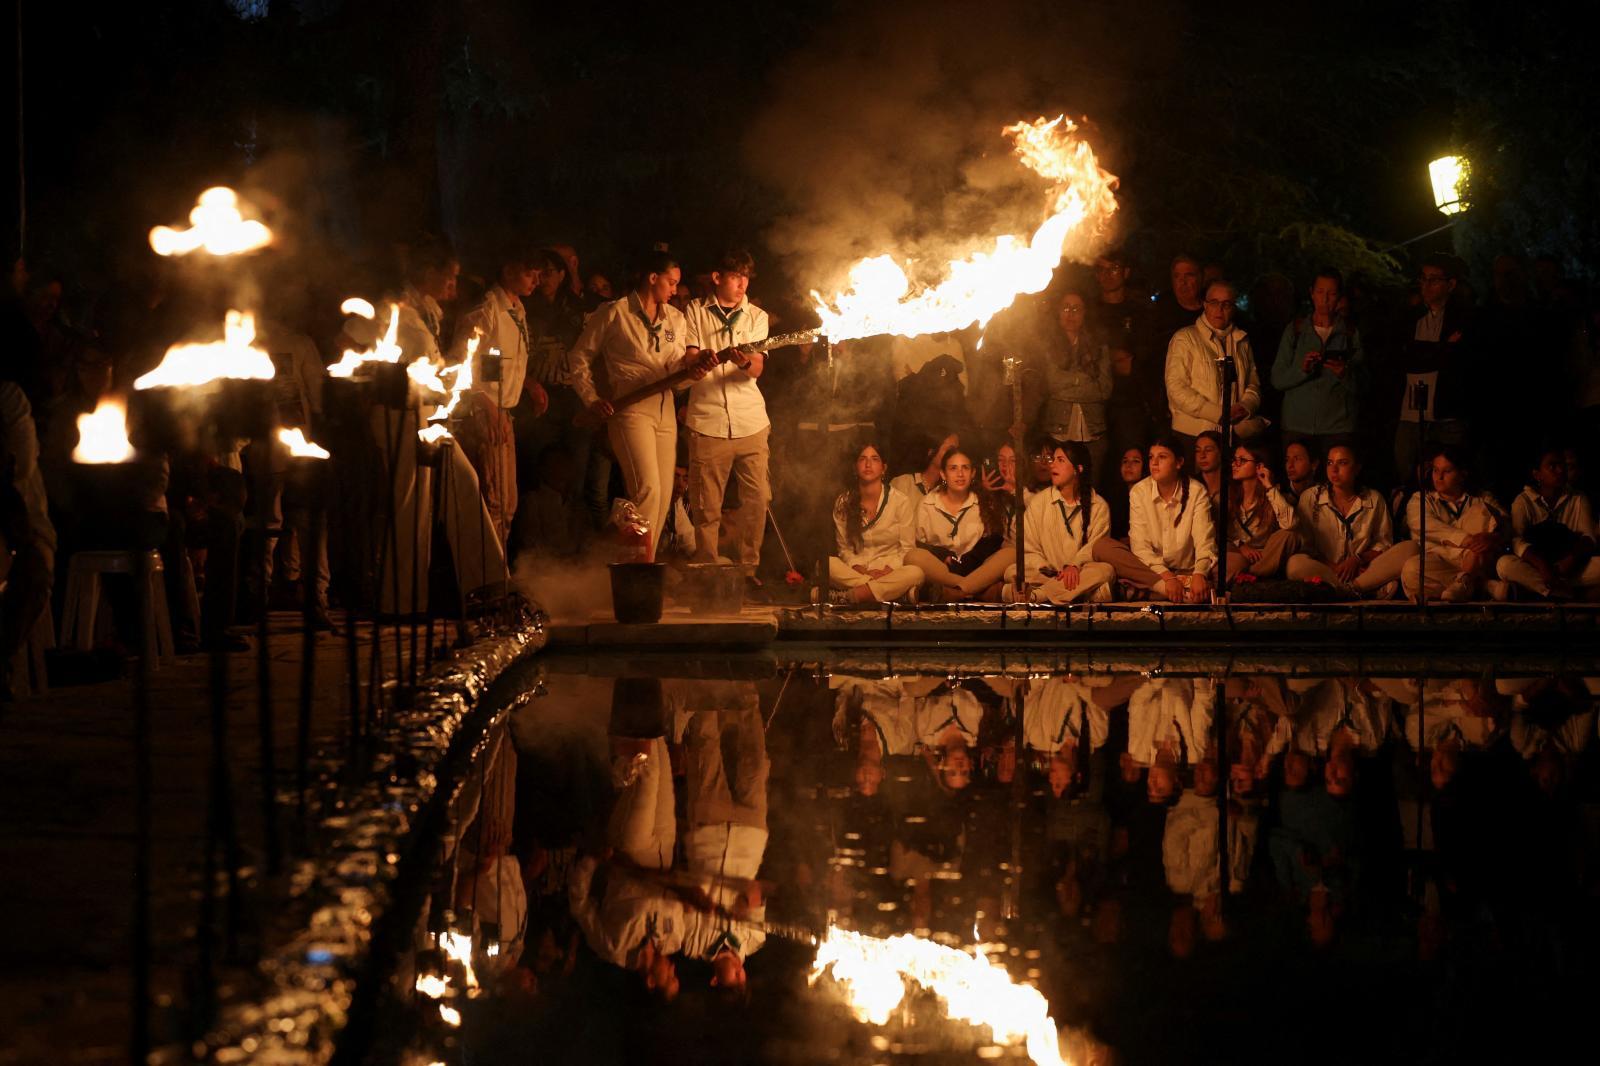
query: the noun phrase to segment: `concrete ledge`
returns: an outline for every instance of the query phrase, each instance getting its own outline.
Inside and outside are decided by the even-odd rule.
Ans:
[[[715,616],[694,614],[685,609],[675,609],[665,612],[660,622],[652,624],[624,624],[613,621],[608,612],[600,612],[589,622],[565,622],[549,627],[549,646],[556,648],[657,648],[690,647],[706,650],[763,647],[777,639],[779,632],[777,612],[770,608],[749,608],[737,615]]]

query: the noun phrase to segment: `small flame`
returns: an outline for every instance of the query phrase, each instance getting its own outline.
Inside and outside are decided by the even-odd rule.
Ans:
[[[1114,177],[1101,169],[1087,143],[1075,137],[1076,126],[1062,115],[1054,119],[1018,123],[1004,129],[1023,164],[1051,182],[1047,216],[1030,238],[1007,234],[994,239],[993,249],[946,263],[940,283],[914,293],[904,267],[888,254],[859,260],[848,273],[849,289],[828,299],[812,291],[823,334],[833,341],[887,334],[906,336],[956,331],[975,324],[981,326],[1024,294],[1038,293],[1046,287],[1063,256],[1068,238],[1082,230],[1098,231],[1116,209]]]
[[[85,464],[112,464],[125,462],[133,457],[133,450],[126,431],[126,407],[121,399],[108,396],[101,398],[93,412],[79,415],[77,421],[79,440],[72,454],[73,461]]]
[[[438,944],[447,957],[460,963],[465,970],[468,989],[474,989],[479,986],[472,963],[472,937],[447,930],[439,935]]]
[[[188,215],[192,226],[183,230],[158,225],[150,231],[149,240],[152,249],[160,256],[182,256],[201,249],[214,256],[228,256],[253,251],[271,244],[273,237],[271,230],[260,221],[244,218],[240,210],[240,203],[236,193],[228,187],[214,187],[201,192],[198,202]]]
[[[441,1003],[438,1008],[440,1017],[446,1024],[452,1027],[459,1027],[461,1024],[461,1015],[459,1011],[452,1007]]]
[[[475,329],[473,335],[467,340],[465,354],[462,363],[441,370],[439,375],[453,375],[455,379],[450,389],[447,403],[439,407],[429,418],[429,422],[442,422],[448,419],[459,404],[462,395],[472,387],[472,364],[481,340],[481,330]]]
[[[279,441],[287,447],[292,457],[303,458],[326,459],[330,458],[330,453],[318,444],[307,440],[301,428],[280,428],[277,435]]]
[[[338,378],[348,378],[353,376],[358,367],[369,362],[398,363],[403,352],[396,341],[399,317],[399,304],[392,304],[387,331],[370,350],[363,352],[348,349],[344,351],[341,359],[327,368],[328,375]],[[349,307],[356,297],[341,306]]]
[[[433,444],[453,436],[445,425],[441,423],[433,423],[418,431],[418,439],[425,444]]]
[[[430,998],[437,999],[443,998],[449,992],[449,983],[447,978],[431,974],[418,974],[415,985],[416,991]]]
[[[941,999],[948,1017],[990,1027],[995,1042],[1009,1046],[1025,1041],[1028,1056],[1041,1066],[1066,1066],[1060,1051],[1060,1036],[1043,995],[1033,986],[1016,983],[1004,967],[990,963],[981,954],[973,955],[910,934],[882,939],[830,926],[818,949],[810,979],[812,983],[829,971],[859,1020],[883,1026],[906,994],[908,980],[930,989]]]
[[[407,366],[408,378],[428,392],[444,395],[450,391],[441,378],[440,373],[428,358],[420,358]]]
[[[274,377],[275,369],[270,356],[263,350],[254,346],[255,325],[252,313],[230,310],[226,313],[223,340],[203,343],[185,343],[169,347],[160,365],[134,382],[134,389],[141,390],[166,386],[197,386],[223,379],[269,380]]]
[[[341,313],[361,317],[371,321],[376,318],[376,310],[371,302],[361,297],[348,297],[340,306]]]

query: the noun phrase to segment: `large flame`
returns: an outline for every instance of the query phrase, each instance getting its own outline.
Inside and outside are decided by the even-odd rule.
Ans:
[[[159,387],[197,386],[223,379],[245,379],[266,380],[274,377],[275,367],[267,352],[254,346],[255,325],[252,313],[229,310],[225,315],[224,340],[201,343],[188,343],[170,346],[157,368],[135,380],[134,389],[141,390]]]
[[[887,334],[906,336],[956,331],[974,325],[982,326],[1019,296],[1040,292],[1047,286],[1064,253],[1068,238],[1080,232],[1097,232],[1115,211],[1116,178],[1100,168],[1089,145],[1075,136],[1076,126],[1064,116],[1019,123],[1003,129],[1023,164],[1051,182],[1046,203],[1046,216],[1030,238],[1009,234],[995,238],[993,249],[948,262],[937,285],[914,293],[904,266],[887,254],[861,260],[849,271],[849,289],[828,299],[812,291],[823,334],[833,341]]]
[[[125,462],[133,457],[133,450],[126,431],[126,407],[121,399],[108,396],[101,398],[93,412],[79,415],[77,421],[79,440],[72,454],[73,461],[85,464],[113,464]]]
[[[810,980],[814,982],[829,971],[859,1020],[883,1026],[905,996],[910,981],[939,995],[950,1018],[989,1027],[996,1043],[1011,1046],[1024,1041],[1030,1058],[1041,1066],[1064,1066],[1058,1031],[1043,995],[1035,987],[1014,982],[1006,968],[990,963],[980,955],[974,955],[915,936],[903,935],[882,939],[830,926],[818,949]]]
[[[428,443],[451,435],[443,424],[449,419],[459,404],[463,394],[470,390],[473,381],[472,364],[481,340],[481,331],[476,330],[466,343],[465,354],[461,363],[439,371],[439,377],[453,376],[447,402],[437,408],[427,421],[438,425],[431,425],[421,432],[422,439]],[[430,440],[428,433],[438,430]]]
[[[201,249],[214,256],[228,256],[252,251],[271,244],[272,231],[260,221],[244,218],[240,210],[238,197],[232,189],[225,187],[213,187],[201,193],[197,204],[190,213],[191,227],[182,230],[164,226],[153,227],[149,235],[149,242],[156,253],[163,256],[182,256]]]
[[[366,351],[345,350],[340,360],[327,368],[327,374],[337,378],[348,378],[353,376],[357,368],[368,362],[398,363],[403,352],[397,341],[400,308],[398,304],[391,304],[389,321],[386,333],[375,342],[374,346]],[[368,318],[375,317],[370,304],[359,298],[349,298],[341,306],[342,311]]]

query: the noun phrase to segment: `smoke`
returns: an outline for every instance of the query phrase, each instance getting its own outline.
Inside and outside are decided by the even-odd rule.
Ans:
[[[616,549],[603,535],[596,538],[590,551],[576,560],[559,560],[525,551],[518,556],[511,579],[516,589],[543,609],[553,622],[560,624],[587,624],[594,621],[610,621],[611,592],[608,565]]]
[[[755,120],[745,142],[747,165],[758,178],[782,194],[791,210],[767,234],[768,245],[795,277],[825,292],[837,290],[851,262],[887,251],[932,267],[990,245],[999,233],[1029,233],[1042,220],[1043,182],[1020,165],[1000,130],[1013,122],[1066,113],[1076,121],[1088,116],[1087,133],[1104,166],[1115,174],[1116,147],[1094,123],[1096,111],[1110,106],[1095,47],[1108,28],[1086,21],[1108,15],[933,2],[854,7],[778,72],[776,97]]]

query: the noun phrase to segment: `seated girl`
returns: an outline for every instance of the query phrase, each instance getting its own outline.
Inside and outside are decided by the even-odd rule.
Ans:
[[[1171,436],[1159,436],[1148,451],[1150,475],[1130,490],[1130,540],[1126,546],[1107,537],[1094,542],[1093,559],[1111,564],[1121,582],[1154,598],[1176,602],[1203,603],[1209,599],[1209,577],[1216,562],[1216,535],[1207,493],[1200,483],[1185,476],[1182,448]]]
[[[1470,600],[1484,587],[1495,599],[1504,599],[1505,583],[1494,577],[1496,564],[1505,547],[1503,533],[1508,516],[1491,495],[1470,493],[1465,452],[1451,444],[1441,447],[1431,462],[1432,491],[1412,496],[1406,507],[1407,525],[1413,541],[1418,541],[1421,552],[1402,567],[1402,583],[1408,596],[1454,602]],[[1422,510],[1426,512],[1426,544],[1420,544]]]
[[[1284,492],[1296,503],[1301,495],[1316,486],[1316,458],[1311,451],[1311,445],[1305,440],[1294,440],[1285,445],[1283,450]]]
[[[1143,448],[1131,447],[1124,450],[1119,459],[1116,476],[1101,479],[1107,489],[1111,520],[1111,537],[1126,543],[1129,529],[1129,493],[1132,487],[1146,476]]]
[[[1288,559],[1287,576],[1294,580],[1319,580],[1354,597],[1392,598],[1398,590],[1400,574],[1405,562],[1417,554],[1417,546],[1408,540],[1395,544],[1390,510],[1382,495],[1361,482],[1361,465],[1351,446],[1337,445],[1329,449],[1326,465],[1327,484],[1311,487],[1300,495],[1296,511],[1305,551]]]
[[[1565,450],[1557,445],[1543,448],[1528,484],[1511,506],[1512,550],[1498,561],[1498,576],[1542,597],[1561,601],[1578,597],[1590,600],[1600,599],[1600,558],[1595,555],[1595,525],[1588,499],[1580,493],[1569,491]]]
[[[1052,450],[1050,487],[1034,495],[1027,505],[1024,522],[1026,580],[1029,600],[1062,605],[1081,599],[1110,600],[1115,571],[1108,563],[1093,561],[1094,542],[1108,536],[1110,519],[1108,503],[1089,487],[1087,449],[1077,441],[1055,444]],[[1007,570],[1007,580],[1016,581],[1014,564]]]
[[[1205,430],[1196,436],[1194,443],[1194,476],[1204,487],[1212,506],[1212,515],[1214,522],[1220,518],[1218,510],[1222,489],[1223,480],[1229,472],[1224,469],[1223,447],[1224,443],[1222,435],[1214,430]]]
[[[1229,509],[1227,575],[1248,574],[1258,578],[1281,577],[1287,560],[1301,546],[1294,505],[1277,485],[1269,465],[1269,452],[1256,444],[1242,444],[1236,447],[1232,462],[1233,491],[1229,493]]]
[[[1006,551],[1007,531],[1001,503],[976,481],[973,463],[967,453],[955,448],[944,455],[941,471],[943,487],[928,493],[915,510],[915,546],[906,555],[905,562],[922,570],[927,591],[936,599],[973,599],[997,585],[1004,575],[1008,558]]]
[[[850,601],[860,603],[895,601],[923,582],[924,574],[915,566],[904,562],[914,543],[915,506],[907,496],[884,482],[885,465],[881,452],[873,443],[864,444],[855,460],[855,485],[837,499],[833,512],[837,554],[829,558],[830,584],[845,591]]]

